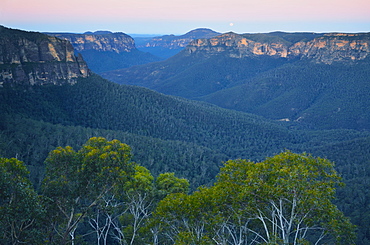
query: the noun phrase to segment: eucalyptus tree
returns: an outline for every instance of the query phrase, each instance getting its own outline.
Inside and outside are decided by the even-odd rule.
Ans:
[[[190,195],[183,193],[174,193],[161,200],[154,214],[157,222],[161,224],[161,235],[163,239],[162,244],[213,244],[211,233],[218,228],[217,220],[217,212],[214,212],[217,208],[212,201],[213,197],[212,189],[205,188]]]
[[[313,157],[307,154],[297,154],[287,151],[257,163],[241,159],[235,160],[229,160],[221,170],[214,185],[208,188],[202,188],[190,195],[170,195],[161,201],[156,211],[156,218],[168,227],[164,232],[175,244],[262,244],[318,244],[325,243],[354,244],[355,237],[354,226],[333,203],[336,187],[343,185],[341,179],[335,170],[333,163],[326,159]]]
[[[126,183],[123,192],[122,201],[123,199],[126,210],[119,218],[119,223],[120,227],[115,226],[115,231],[117,232],[120,243],[125,244],[140,244],[149,243],[158,244],[158,234],[159,230],[158,223],[153,222],[152,215],[160,200],[172,193],[187,193],[189,189],[189,182],[185,179],[176,177],[174,173],[161,173],[156,179],[152,176],[149,170],[142,166],[137,165],[135,169],[136,171],[132,179]]]
[[[111,198],[122,189],[126,182],[130,180],[135,172],[135,163],[131,162],[131,150],[129,146],[117,140],[108,141],[103,138],[93,137],[86,142],[79,151],[75,151],[69,146],[63,148],[59,147],[50,153],[45,162],[46,166],[46,174],[43,185],[43,194],[49,199],[48,206],[49,219],[53,226],[53,230],[59,235],[54,237],[59,243],[64,244],[71,242],[74,243],[76,238],[76,230],[92,210],[105,200]]]
[[[154,194],[153,190],[154,186],[154,179],[149,170],[142,166],[136,164],[135,168],[135,172],[130,180],[126,182],[120,192],[116,199],[120,201],[121,208],[117,210],[116,214],[112,213],[111,216],[113,230],[112,235],[120,244],[138,244],[143,243],[143,241],[146,237],[141,232],[151,215],[151,212],[154,206]]]
[[[174,173],[164,173],[155,178],[151,175],[149,170],[144,167],[137,164],[135,167],[135,172],[130,180],[126,181],[116,195],[109,198],[104,198],[94,209],[94,215],[89,216],[89,223],[95,232],[97,240],[97,244],[108,244],[108,238],[111,237],[120,244],[143,244],[152,242],[156,244],[158,232],[157,228],[152,221],[152,213],[160,199],[171,193],[187,193],[189,188],[189,182],[185,179],[175,177]]]
[[[156,195],[158,200],[162,200],[165,197],[170,194],[177,193],[188,193],[189,191],[189,187],[190,185],[188,180],[184,178],[179,178],[175,176],[175,173],[171,172],[164,172],[166,173],[159,174],[157,178],[155,180],[155,185]]]
[[[29,172],[24,164],[20,161],[14,158],[9,159],[5,158],[0,158],[0,244],[41,244],[45,242],[43,238],[43,218],[45,214],[41,199],[37,194],[28,178]]]

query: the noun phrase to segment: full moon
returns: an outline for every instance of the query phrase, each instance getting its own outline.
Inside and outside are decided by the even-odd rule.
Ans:
[[[235,24],[233,23],[228,24],[231,26],[232,26]]]

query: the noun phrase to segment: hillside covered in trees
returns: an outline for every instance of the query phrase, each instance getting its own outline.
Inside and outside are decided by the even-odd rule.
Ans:
[[[312,154],[313,158],[321,157],[335,163],[334,168],[343,179],[345,186],[338,183],[336,194],[329,192],[327,196],[350,221],[357,226],[357,244],[369,244],[370,238],[369,227],[370,213],[369,209],[370,143],[370,134],[366,129],[362,130],[345,126],[323,129],[304,127],[297,121],[280,121],[268,119],[258,115],[222,108],[205,102],[195,101],[163,94],[141,87],[116,84],[93,74],[74,78],[73,82],[27,84],[7,79],[3,75],[0,90],[0,154],[4,176],[19,176],[19,183],[27,188],[24,193],[22,188],[13,190],[20,195],[33,196],[48,192],[47,200],[35,200],[28,204],[35,211],[34,215],[42,217],[41,212],[54,212],[43,208],[42,202],[52,201],[55,205],[60,203],[49,194],[58,193],[56,189],[45,189],[45,181],[49,181],[49,188],[60,188],[57,183],[62,184],[64,180],[76,184],[68,187],[71,194],[65,202],[64,214],[56,214],[53,226],[48,228],[58,232],[52,236],[71,240],[71,234],[80,235],[92,225],[80,216],[81,212],[72,214],[70,211],[88,207],[97,198],[103,202],[98,204],[102,206],[107,199],[100,199],[102,193],[82,193],[89,198],[82,198],[72,191],[81,183],[72,178],[81,178],[78,172],[91,171],[78,165],[89,159],[83,157],[91,150],[89,140],[93,137],[105,137],[104,144],[115,144],[114,139],[130,146],[131,160],[142,166],[130,170],[132,174],[137,173],[147,176],[150,182],[161,177],[172,178],[186,178],[190,187],[189,197],[173,197],[175,201],[187,202],[200,193],[214,190],[219,182],[216,178],[225,162],[231,159],[247,159],[246,162],[263,163],[267,157],[272,157],[288,150],[299,154],[305,152]],[[131,214],[122,216],[120,222],[123,233],[115,234],[121,237],[136,234],[133,226],[124,224],[135,220]],[[68,165],[66,161],[73,162],[70,169],[65,169],[58,172],[54,163],[61,152],[73,159],[65,158],[56,161]],[[43,78],[37,63],[23,60],[17,67],[24,68],[31,65],[36,78]],[[178,241],[188,242],[196,234],[182,229],[178,234]],[[66,213],[81,225],[77,231],[62,220]],[[105,186],[112,183],[108,177],[104,185],[99,176],[110,169],[94,172],[98,181],[95,185]],[[52,67],[68,67],[63,64],[70,61],[53,59],[49,61]],[[11,178],[4,177],[7,181],[2,184],[1,188],[17,187]],[[15,64],[2,64],[1,69],[13,69]],[[108,146],[101,154],[102,159],[109,156]],[[98,171],[108,163],[104,161],[92,171]],[[43,222],[30,219],[33,224],[19,223],[27,226]],[[241,204],[246,200],[235,199],[235,205]],[[194,192],[199,186],[204,186],[204,191]],[[212,234],[203,233],[205,242]],[[82,216],[92,218],[91,213],[87,211]],[[109,218],[106,214],[98,213],[103,215],[97,220]],[[171,222],[178,222],[178,217],[172,216]],[[4,191],[3,204],[9,196]],[[81,206],[72,208],[73,200]],[[250,232],[262,229],[258,224],[258,229],[251,228]],[[28,232],[29,237],[41,237]],[[27,37],[27,33],[21,31],[22,37]],[[102,240],[105,234],[97,232]],[[153,231],[142,230],[146,235]],[[211,208],[218,203],[208,203]],[[220,226],[230,230],[232,226]],[[183,213],[183,215],[200,215],[189,213]],[[178,224],[181,229],[187,224]],[[231,203],[219,202],[226,206]],[[19,161],[25,162],[25,168]],[[172,213],[177,210],[167,209]],[[246,224],[238,228],[246,228]],[[48,40],[40,34],[43,40]],[[315,237],[318,232],[309,237]],[[66,171],[64,175],[56,177]],[[109,198],[109,205],[113,204]],[[53,206],[60,211],[60,207]],[[136,244],[143,244],[136,240]],[[190,202],[189,207],[194,208]]]
[[[103,77],[118,83],[142,86],[167,94],[204,101],[226,108],[256,114],[273,120],[296,121],[298,126],[320,129],[329,129],[348,128],[360,130],[364,129],[369,130],[370,118],[368,94],[369,94],[370,55],[370,33],[330,33],[326,34],[273,32],[262,34],[245,34],[227,33],[208,39],[199,39],[192,42],[180,53],[164,61],[102,73]]]
[[[211,187],[204,187],[188,195],[189,182],[185,179],[175,177],[173,173],[163,173],[154,179],[149,170],[131,161],[132,154],[129,146],[117,140],[108,141],[102,137],[89,139],[77,152],[71,147],[58,147],[50,153],[45,161],[46,171],[40,194],[36,193],[27,177],[28,173],[24,164],[15,158],[0,158],[0,196],[1,200],[0,219],[0,241],[4,244],[79,244],[85,242],[91,244],[242,244],[287,244],[292,242],[296,244],[330,242],[353,244],[355,240],[354,226],[332,202],[335,192],[335,188],[341,184],[341,180],[330,161],[308,155],[285,152],[258,163],[242,160],[228,161],[219,173],[217,182]]]
[[[44,174],[44,161],[49,151],[58,146],[68,146],[79,147],[90,137],[101,136],[111,139],[118,139],[132,146],[134,160],[146,167],[156,176],[164,172],[175,172],[177,176],[189,179],[192,190],[203,184],[211,185],[223,162],[232,159],[242,158],[258,161],[288,149],[297,152],[309,152],[317,156],[327,157],[336,163],[335,167],[343,177],[347,186],[338,189],[338,199],[334,202],[351,217],[353,222],[359,226],[361,241],[366,239],[367,222],[365,217],[369,217],[367,205],[370,196],[367,192],[369,171],[368,167],[370,138],[369,133],[352,130],[326,130],[316,131],[298,130],[254,115],[223,109],[212,105],[164,95],[142,88],[115,84],[95,76],[83,78],[75,85],[26,87],[21,85],[7,84],[1,89],[2,111],[1,155],[5,157],[17,157],[29,166],[32,181],[36,187],[40,187]]]

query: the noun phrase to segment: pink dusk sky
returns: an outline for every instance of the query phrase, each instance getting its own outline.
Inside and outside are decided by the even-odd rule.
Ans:
[[[32,31],[51,32],[79,32],[103,30],[117,31],[134,34],[182,34],[195,28],[209,28],[219,32],[233,31],[237,33],[269,32],[273,31],[302,32],[370,32],[370,0],[281,0],[277,1],[269,0],[190,0],[184,1],[172,0],[41,0],[0,0],[0,24],[8,27]]]

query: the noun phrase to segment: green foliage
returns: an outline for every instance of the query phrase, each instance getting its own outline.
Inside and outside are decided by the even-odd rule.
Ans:
[[[351,65],[345,64],[334,64],[330,65],[322,64],[317,64],[307,61],[302,61],[284,65],[266,72],[260,73],[257,76],[244,80],[241,85],[217,92],[206,96],[200,99],[225,108],[233,109],[256,114],[276,120],[285,119],[292,121],[296,121],[294,125],[313,128],[324,129],[344,128],[351,129],[368,129],[370,112],[366,109],[369,108],[367,97],[369,89],[368,79],[370,70],[368,61],[360,62]]]
[[[1,91],[0,96],[7,102],[2,105],[5,112],[9,113],[12,122],[12,115],[18,115],[55,124],[69,125],[117,131],[155,138],[150,140],[154,143],[158,139],[176,141],[173,145],[167,146],[162,152],[154,154],[156,144],[144,143],[145,148],[151,148],[153,157],[147,157],[149,161],[158,160],[153,162],[155,168],[162,167],[164,172],[176,170],[182,176],[189,176],[189,181],[206,184],[216,175],[221,162],[231,156],[249,157],[255,159],[261,159],[268,151],[269,155],[286,147],[290,149],[289,142],[294,136],[283,127],[255,116],[226,110],[206,104],[163,95],[146,89],[128,86],[121,86],[105,81],[98,77],[93,77],[83,80],[72,86],[67,85],[59,87],[49,86],[34,86],[31,90],[20,86],[19,88],[5,87]],[[176,152],[178,159],[171,162],[167,153]],[[134,150],[138,149],[144,153],[143,145],[130,143]],[[85,130],[89,134],[100,136],[96,130]],[[165,161],[168,165],[162,165]],[[144,166],[148,166],[142,161]]]
[[[314,242],[336,242],[340,244],[354,244],[355,239],[354,226],[332,202],[334,198],[336,187],[342,183],[331,162],[325,159],[312,157],[306,154],[295,154],[287,151],[258,163],[242,160],[229,160],[222,169],[214,186],[202,189],[190,195],[180,194],[168,196],[160,202],[156,211],[156,218],[162,222],[164,232],[173,239],[181,241],[188,240],[190,244],[198,244],[202,239],[207,237],[216,242],[228,241],[252,243],[261,242],[268,244],[287,244],[307,241]]]
[[[207,104],[163,95],[146,89],[130,86],[122,86],[108,82],[96,76],[86,79],[81,79],[76,85],[50,86],[25,86],[6,84],[0,89],[0,154],[5,157],[16,157],[26,163],[31,173],[31,181],[37,188],[41,184],[45,171],[43,163],[49,152],[59,146],[69,145],[78,150],[89,138],[102,136],[109,140],[117,139],[132,146],[133,160],[148,168],[155,177],[164,172],[175,172],[177,176],[185,177],[189,180],[192,190],[201,185],[211,185],[221,166],[221,162],[229,159],[246,158],[258,162],[287,148],[297,152],[305,151],[335,161],[337,171],[342,175],[347,186],[340,188],[335,203],[359,227],[359,244],[369,238],[366,219],[369,215],[367,204],[370,197],[366,191],[369,187],[367,166],[369,165],[370,147],[369,135],[368,131],[343,130],[345,129],[312,131],[306,130],[294,130],[298,125],[294,122],[282,122],[278,124],[253,115],[223,109]],[[327,120],[337,120],[329,117],[321,117],[320,122]],[[280,78],[290,76],[288,68]],[[301,73],[309,74],[309,67]],[[267,82],[266,89],[273,83]],[[273,76],[272,72],[265,76]],[[365,62],[362,67],[366,70]],[[306,89],[312,88],[307,84]]]
[[[117,83],[136,85],[146,87],[163,93],[192,99],[214,93],[221,90],[239,85],[246,79],[258,75],[258,74],[280,66],[287,63],[286,59],[272,59],[263,57],[253,58],[243,58],[237,59],[222,55],[224,54],[208,57],[207,55],[199,57],[187,56],[181,53],[164,61],[118,70],[102,73],[103,77]]]
[[[218,228],[217,221],[218,216],[217,211],[217,206],[214,205],[213,198],[215,197],[215,193],[213,193],[207,189],[204,189],[200,192],[195,192],[191,195],[187,195],[184,193],[178,193],[170,194],[160,201],[154,213],[154,220],[156,223],[161,235],[161,243],[166,244],[171,244],[172,241],[175,244],[213,244],[208,236],[210,232],[215,230]]]
[[[295,211],[297,219],[304,217],[307,225],[316,225],[325,229],[325,234],[332,234],[341,244],[353,241],[352,225],[332,203],[335,187],[342,184],[330,161],[320,158],[314,158],[306,154],[295,154],[287,152],[268,158],[264,162],[256,163],[244,160],[229,160],[222,170],[214,187],[202,188],[190,195],[186,195],[189,184],[185,179],[176,178],[173,173],[160,174],[155,180],[146,168],[134,164],[130,171],[130,179],[121,171],[117,171],[121,163],[131,161],[130,147],[116,140],[108,141],[102,138],[91,138],[77,153],[70,147],[59,147],[49,154],[45,193],[48,198],[44,203],[47,207],[46,223],[53,224],[54,229],[67,231],[72,240],[77,242],[79,235],[83,235],[86,231],[76,229],[79,223],[86,223],[94,213],[98,214],[96,221],[101,222],[104,217],[119,220],[122,237],[126,242],[135,241],[133,245],[151,241],[150,233],[160,237],[156,240],[167,244],[165,237],[172,237],[174,244],[212,244],[216,240],[234,239],[231,231],[239,228],[252,234],[262,233],[272,227],[267,238],[260,239],[273,243],[285,241],[279,234],[273,234],[274,224],[264,226],[259,222],[266,223],[279,219],[269,218],[270,211],[274,217]],[[67,242],[58,239],[49,232],[42,233],[49,234],[48,242]],[[13,167],[20,170],[20,176],[29,174],[24,167]],[[154,220],[149,213],[157,206],[156,202],[163,198],[156,209]],[[317,234],[310,232],[308,239],[314,239]],[[36,233],[43,231],[39,223]],[[125,206],[117,205],[122,199]],[[302,243],[306,237],[301,237],[298,242]],[[117,184],[117,188],[105,188]],[[38,236],[40,240],[46,236]],[[125,209],[130,211],[121,213]],[[224,234],[227,229],[229,234]],[[120,181],[113,183],[115,179]]]
[[[135,169],[135,173],[130,181],[127,181],[124,188],[127,193],[131,193],[135,192],[142,193],[151,193],[153,189],[154,185],[153,187],[154,178],[148,169],[142,166],[136,164]]]
[[[30,244],[39,244],[43,243],[43,220],[44,210],[41,204],[41,200],[33,188],[31,183],[28,178],[29,173],[25,165],[21,162],[14,158],[9,159],[5,158],[0,158],[0,244],[21,244],[25,243]]]
[[[290,186],[296,186],[303,193],[309,194],[304,203],[318,204],[313,217],[321,215],[322,219],[319,223],[329,233],[348,240],[339,242],[345,244],[352,241],[352,233],[347,231],[350,226],[342,211],[358,226],[358,244],[368,244],[370,240],[368,225],[370,219],[369,202],[370,149],[368,91],[369,64],[367,60],[346,65],[339,64],[325,65],[293,60],[263,58],[249,59],[231,59],[223,55],[211,57],[199,55],[195,57],[180,54],[166,61],[128,69],[104,75],[125,77],[127,83],[149,86],[159,91],[204,100],[228,108],[255,113],[274,120],[289,118],[290,122],[276,123],[254,115],[225,110],[207,104],[164,95],[141,88],[114,84],[95,76],[81,80],[73,86],[27,86],[5,83],[0,87],[0,155],[8,158],[15,157],[26,163],[34,186],[39,187],[46,171],[44,197],[40,198],[33,189],[26,169],[18,160],[1,158],[1,217],[0,221],[1,243],[8,244],[16,236],[19,241],[35,244],[60,242],[59,235],[72,238],[77,242],[90,241],[85,235],[93,230],[104,236],[114,228],[122,231],[120,240],[140,244],[165,240],[163,232],[173,232],[167,235],[179,234],[169,244],[207,244],[213,239],[235,239],[237,229],[253,227],[255,232],[270,231],[261,225],[263,219],[248,219],[250,214],[258,215],[253,208],[264,205],[263,213],[273,209],[283,196],[284,212],[293,206],[287,200],[295,199]],[[286,148],[298,152],[305,151],[335,161],[337,170],[347,185],[338,188],[337,200],[333,200],[334,187],[325,188],[318,182],[306,190],[303,184],[316,178],[305,167],[286,164],[281,165],[261,160]],[[235,166],[246,165],[248,169],[263,172],[261,176],[250,174],[250,178],[245,179],[234,176],[238,181],[219,188],[220,182],[209,188],[205,187],[187,196],[189,185],[192,190],[201,185],[211,186],[222,161],[247,157],[250,161],[234,160]],[[256,41],[273,42],[277,40],[289,43],[311,39],[319,35],[307,33],[292,34],[275,32],[269,34],[243,35]],[[110,59],[105,65],[126,65],[126,61],[141,63],[141,59],[136,52],[122,60],[124,55],[107,56],[91,52],[83,55],[100,66],[93,69],[105,68],[95,60]],[[7,41],[20,36],[41,45],[47,36],[39,33],[25,32],[0,27],[1,36]],[[120,161],[130,161],[130,148],[110,139],[117,139],[130,145],[134,155],[131,160],[142,163],[144,167],[134,164],[123,170]],[[164,197],[157,211],[164,213],[173,211],[166,221],[152,219],[151,212]],[[270,242],[281,243],[282,237],[270,234]],[[49,152],[62,145],[50,154],[48,171],[43,164]],[[23,64],[25,71],[33,69],[34,63]],[[288,153],[291,162],[305,160],[307,156],[294,159]],[[83,146],[90,137],[104,137],[109,140],[95,138]],[[339,130],[309,131],[310,128]],[[89,223],[97,220],[96,231]],[[312,233],[310,238],[318,238],[321,233]],[[308,206],[302,206],[298,211],[306,211]],[[228,237],[219,230],[229,230]],[[253,177],[258,185],[247,181]],[[177,226],[181,231],[173,230],[170,225]],[[289,174],[279,169],[289,168]],[[242,209],[247,202],[249,209]],[[298,243],[307,242],[303,237]],[[178,217],[186,218],[179,223]]]
[[[285,152],[258,163],[254,163],[243,160],[229,161],[221,171],[215,187],[226,194],[232,191],[239,193],[237,198],[232,202],[237,204],[236,209],[248,207],[248,214],[261,220],[263,224],[267,224],[271,229],[266,230],[267,240],[269,236],[280,237],[286,243],[299,238],[303,240],[306,230],[324,229],[323,234],[331,233],[338,242],[348,244],[354,242],[354,228],[332,202],[335,196],[335,188],[342,184],[339,177],[330,161],[304,154],[294,154],[290,152]]]
[[[59,232],[62,245],[66,243],[71,239],[73,242],[75,238],[75,232],[78,226],[87,215],[89,211],[97,205],[104,197],[114,195],[122,190],[123,186],[132,176],[135,173],[134,164],[130,161],[131,155],[129,146],[116,140],[108,141],[106,139],[94,137],[89,140],[77,153],[70,147],[59,147],[55,150],[51,152],[45,162],[46,166],[46,174],[43,186],[43,194],[50,199],[48,209],[53,211],[54,215],[50,217],[50,223],[58,222],[55,228]]]
[[[225,108],[242,111],[259,115],[275,120],[288,119],[295,124],[304,127],[323,129],[345,128],[369,130],[370,118],[368,95],[369,91],[369,58],[358,61],[347,60],[343,62],[335,62],[331,64],[316,63],[309,59],[290,59],[265,56],[253,56],[241,58],[235,58],[228,52],[211,54],[205,50],[199,54],[190,54],[184,51],[165,61],[113,71],[102,74],[105,78],[118,83],[142,86],[167,94],[205,101]],[[243,34],[247,39],[265,43],[284,43],[288,45],[301,41],[306,41],[321,37],[323,41],[332,38],[321,34],[309,33],[288,33],[277,32],[265,34]],[[360,37],[343,37],[347,41]],[[368,39],[368,35],[364,34],[361,38]],[[338,60],[342,59],[339,54]]]
[[[132,147],[133,161],[139,162],[151,171],[155,176],[165,172],[176,172],[177,175],[188,178],[193,188],[197,186],[212,182],[222,161],[227,160],[226,156],[208,148],[191,143],[171,140],[163,140],[146,136],[141,136],[123,131],[85,128],[78,126],[72,126],[54,125],[49,123],[27,119],[19,116],[14,116],[4,115],[3,119],[3,126],[0,136],[0,154],[7,157],[17,157],[27,163],[31,173],[31,181],[38,187],[44,177],[44,168],[43,163],[49,152],[59,146],[69,145],[76,149],[80,148],[89,138],[99,136],[109,139],[117,139],[128,144]]]
[[[187,179],[175,177],[174,173],[165,173],[161,174],[156,178],[155,185],[159,195],[163,197],[169,194],[178,193],[188,193],[189,189],[189,183]]]

